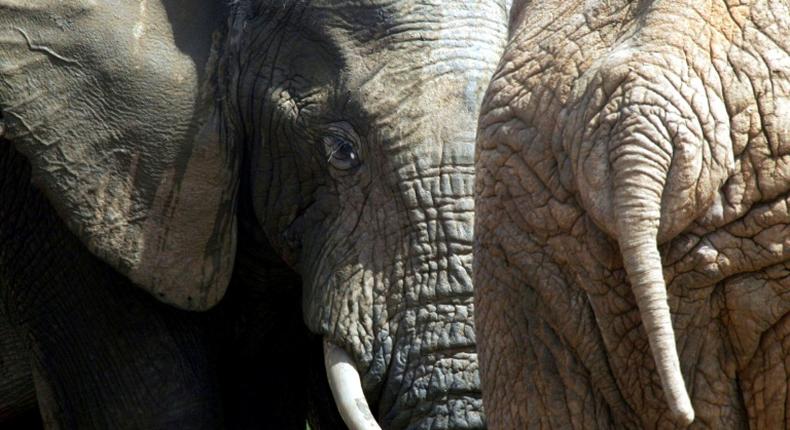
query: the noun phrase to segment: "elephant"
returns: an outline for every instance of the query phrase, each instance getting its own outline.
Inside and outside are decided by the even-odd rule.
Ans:
[[[787,428],[789,381],[786,337],[790,330],[790,257],[788,239],[790,180],[787,152],[790,134],[790,4],[776,0],[729,2],[535,0],[514,2],[510,15],[509,42],[484,98],[479,119],[476,155],[474,275],[478,348],[484,403],[490,428]]]
[[[231,373],[242,390],[259,380],[268,396],[287,406],[285,391],[323,377],[344,422],[352,429],[477,429],[485,427],[475,346],[472,264],[474,149],[479,104],[507,40],[507,0],[440,1],[211,0],[61,1],[0,0],[0,271],[2,303],[29,343],[31,366],[44,425],[51,428],[214,428],[251,422],[234,416],[222,375]],[[242,367],[222,354],[226,332],[215,333],[216,324],[235,326],[248,353]],[[284,409],[247,398],[263,419],[275,420]],[[303,346],[309,357],[291,356],[286,348],[292,332]],[[280,344],[251,346],[261,330],[277,334]],[[324,364],[320,378],[306,376],[300,362]],[[223,319],[236,309],[255,321]],[[256,363],[262,367],[253,379],[243,371]],[[269,420],[250,424],[286,428]],[[225,291],[235,304],[225,306]]]
[[[0,306],[0,425],[7,427],[29,428],[34,426],[36,399],[32,376],[32,372],[25,347],[25,342],[19,333]]]

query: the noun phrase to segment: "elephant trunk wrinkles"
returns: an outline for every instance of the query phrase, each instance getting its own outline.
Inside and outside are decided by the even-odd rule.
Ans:
[[[424,244],[419,248],[412,249],[408,257],[407,281],[404,286],[402,307],[397,318],[398,325],[386,383],[378,403],[379,422],[386,428],[483,428],[482,406],[473,321],[474,316],[471,271],[473,213],[472,208],[473,174],[468,160],[464,159],[450,166],[436,167],[436,173],[416,180],[406,180],[401,183],[404,194],[415,198],[406,200],[411,242]],[[469,154],[447,145],[445,154],[455,151],[462,154]]]
[[[410,428],[416,424],[421,428],[484,428],[477,355],[475,351],[475,339],[472,325],[461,321],[470,317],[472,313],[472,305],[428,305],[407,313],[406,319],[415,320],[418,329],[404,328],[408,335],[398,339],[394,350],[388,377],[388,382],[379,404],[380,421],[385,428]]]
[[[445,160],[452,156],[461,158],[441,165],[439,160],[430,160],[431,164],[423,167],[428,174],[419,175],[411,164],[396,172],[396,195],[404,210],[396,214],[385,211],[369,212],[375,216],[386,217],[360,223],[358,230],[375,229],[365,233],[388,239],[385,248],[394,252],[390,259],[371,259],[377,253],[366,249],[372,244],[360,241],[353,244],[362,258],[354,260],[367,268],[349,276],[336,276],[328,291],[336,293],[330,313],[318,314],[319,332],[349,355],[348,362],[359,371],[363,389],[376,420],[383,428],[484,429],[473,320],[473,293],[471,276],[473,209],[472,205],[473,177],[470,159],[472,151],[461,151],[447,144],[444,152]],[[359,319],[367,298],[359,294],[360,285],[396,298],[384,306],[371,302],[372,320]],[[345,391],[347,417],[358,422],[368,422],[353,417],[367,417],[352,389]],[[352,342],[360,333],[373,335],[366,342]],[[329,374],[335,365],[329,362],[326,369]],[[355,379],[335,377],[336,381],[349,381]],[[338,370],[334,374],[352,374]]]
[[[681,371],[664,280],[661,257],[657,247],[661,214],[661,199],[666,171],[657,165],[651,165],[649,158],[637,144],[628,143],[617,149],[625,153],[614,160],[614,204],[619,246],[623,257],[623,264],[628,275],[668,404],[673,415],[684,427],[694,421],[694,413]]]

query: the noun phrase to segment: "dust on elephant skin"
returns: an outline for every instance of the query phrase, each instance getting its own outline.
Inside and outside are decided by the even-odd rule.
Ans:
[[[487,415],[493,428],[663,428],[681,426],[683,415],[669,409],[687,390],[693,406],[693,428],[787,428],[788,360],[790,261],[788,242],[790,171],[787,161],[790,90],[790,13],[787,2],[764,0],[733,5],[722,2],[541,1],[517,2],[512,13],[509,45],[484,99],[479,126],[477,159],[475,280],[481,371]],[[661,337],[651,337],[654,327],[645,320],[661,307],[667,312]],[[644,301],[637,286],[647,282],[655,295]],[[671,358],[676,345],[678,370],[673,379]]]

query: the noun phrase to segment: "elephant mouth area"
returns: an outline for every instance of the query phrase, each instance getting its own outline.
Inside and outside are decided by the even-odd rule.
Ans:
[[[310,283],[327,292],[322,302],[341,303],[326,309],[317,308],[314,318],[316,331],[327,341],[347,352],[349,361],[358,371],[357,380],[368,408],[353,403],[359,398],[350,396],[346,408],[350,416],[361,410],[358,419],[373,419],[384,429],[485,429],[475,341],[469,321],[473,314],[470,297],[459,294],[439,304],[420,302],[399,303],[397,307],[378,311],[371,321],[358,319],[360,312],[368,309],[369,304],[348,293],[351,284],[361,282],[344,271],[335,269],[328,275],[316,275]],[[386,290],[393,282],[385,269],[384,274],[377,282],[375,290]],[[437,288],[428,281],[428,291]]]
[[[419,361],[405,369],[391,368],[388,382],[377,399],[378,419],[384,429],[484,429],[482,397],[477,369],[477,357],[473,346],[441,351],[423,351]]]
[[[378,419],[384,428],[401,430],[426,429],[458,430],[463,429],[485,429],[481,396],[479,392],[464,393],[459,391],[447,393],[438,399],[427,399],[410,408],[396,406]]]

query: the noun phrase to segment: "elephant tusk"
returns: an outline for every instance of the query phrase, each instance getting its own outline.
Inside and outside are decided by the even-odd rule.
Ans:
[[[324,338],[324,360],[329,384],[339,412],[343,420],[350,430],[381,430],[371,412],[363,392],[358,371],[350,355],[345,351]]]

